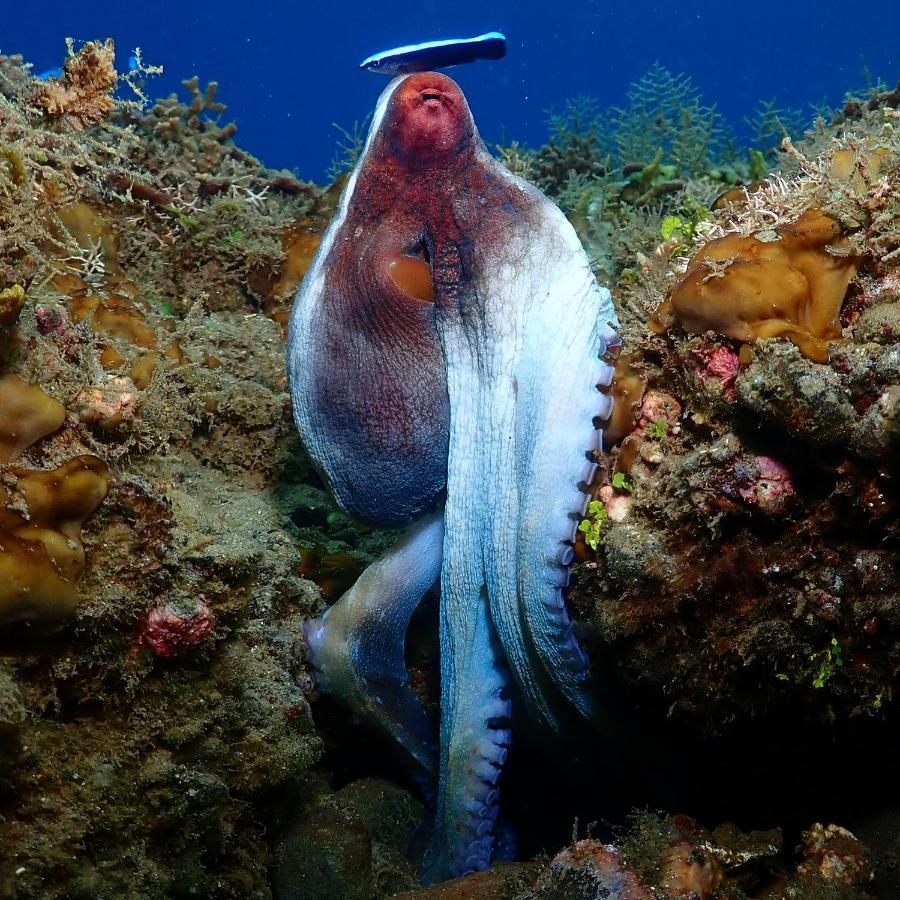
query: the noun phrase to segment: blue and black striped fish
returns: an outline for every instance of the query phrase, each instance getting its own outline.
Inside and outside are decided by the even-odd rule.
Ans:
[[[506,38],[502,33],[493,31],[468,39],[451,39],[422,42],[376,53],[364,60],[359,66],[364,69],[389,75],[394,75],[445,68],[482,59],[500,59],[506,55]]]

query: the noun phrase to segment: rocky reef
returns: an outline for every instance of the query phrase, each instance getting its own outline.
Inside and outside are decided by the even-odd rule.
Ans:
[[[20,897],[269,896],[273,858],[267,833],[273,819],[312,800],[318,788],[311,772],[323,749],[312,723],[298,642],[302,620],[320,606],[319,591],[301,575],[303,541],[291,520],[299,478],[327,515],[333,512],[298,448],[288,414],[279,305],[297,283],[289,253],[331,201],[322,192],[286,174],[267,170],[232,144],[233,127],[216,125],[215,87],[187,83],[188,99],[144,104],[141,83],[151,68],[131,72],[133,94],[115,70],[110,42],[71,48],[62,79],[41,83],[18,57],[0,58],[0,790],[0,895]],[[117,87],[135,98],[129,103],[114,98]],[[331,530],[348,530],[340,516]]]
[[[619,290],[628,341],[611,391],[620,397],[619,413],[597,488],[593,538],[575,595],[584,615],[595,622],[605,675],[621,685],[663,693],[671,715],[698,716],[709,730],[786,705],[797,715],[842,720],[858,716],[888,717],[897,670],[897,455],[900,444],[900,142],[897,135],[896,92],[884,92],[852,116],[842,116],[795,145],[787,140],[780,172],[731,193],[694,228],[691,241],[679,235],[662,241],[619,278]]]
[[[507,146],[500,156],[562,204],[616,301],[626,338],[612,386],[617,410],[581,535],[570,600],[595,683],[610,707],[609,731],[665,780],[684,779],[681,793],[647,788],[624,802],[669,806],[714,823],[741,812],[709,800],[742,780],[728,760],[777,759],[779,741],[800,749],[776,787],[807,767],[816,773],[811,791],[833,795],[794,814],[775,804],[754,808],[741,828],[648,811],[581,834],[559,853],[424,890],[414,888],[424,808],[412,790],[380,779],[397,769],[327,708],[312,721],[313,681],[303,662],[302,623],[345,590],[393,537],[358,526],[337,510],[298,444],[291,421],[283,361],[286,312],[340,194],[266,167],[237,146],[213,84],[185,81],[185,95],[148,103],[154,69],[140,58],[128,75],[117,74],[111,41],[69,47],[62,78],[41,82],[20,57],[0,57],[0,847],[0,897],[519,897],[839,897],[890,896],[898,864],[896,793],[887,765],[899,734],[894,691],[900,665],[897,458],[900,451],[900,126],[897,91],[872,89],[776,149],[761,142],[745,157],[728,156],[716,118],[685,78],[654,69],[607,124],[581,103],[556,119],[550,143],[539,151]],[[434,708],[430,611],[408,647],[415,689]],[[853,816],[843,799],[861,784],[839,773],[870,759],[869,788],[890,784],[869,818]],[[608,784],[590,738],[575,736],[573,785]],[[525,847],[556,853],[565,840],[550,831]],[[586,792],[593,818],[618,815]],[[536,784],[528,802],[552,804]],[[778,119],[769,108],[760,133]]]

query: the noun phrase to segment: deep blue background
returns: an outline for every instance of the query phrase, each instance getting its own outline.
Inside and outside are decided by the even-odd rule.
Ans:
[[[546,110],[577,94],[591,93],[604,105],[623,103],[628,86],[656,62],[691,75],[707,103],[714,103],[737,129],[761,98],[777,97],[782,105],[801,106],[824,98],[836,105],[847,89],[863,84],[863,58],[873,74],[893,85],[900,76],[900,1],[878,0],[848,6],[835,0],[769,3],[702,2],[684,3],[538,0],[345,0],[341,2],[239,2],[86,2],[15,3],[15,13],[4,15],[0,51],[25,54],[39,72],[62,63],[67,35],[80,41],[111,36],[116,40],[121,65],[138,45],[148,62],[164,65],[166,74],[150,83],[152,95],[168,93],[193,74],[220,81],[219,98],[229,106],[225,115],[238,121],[238,142],[271,166],[295,169],[302,177],[321,180],[339,138],[332,122],[348,127],[370,111],[386,78],[357,70],[358,61],[375,51],[414,41],[503,30],[509,39],[509,56],[499,63],[480,63],[450,70],[465,91],[483,136],[489,142],[514,139],[537,145],[546,137]]]

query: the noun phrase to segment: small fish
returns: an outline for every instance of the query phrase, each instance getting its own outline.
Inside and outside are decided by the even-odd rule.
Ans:
[[[389,75],[394,75],[445,68],[479,59],[502,59],[506,53],[506,38],[501,32],[489,32],[469,39],[449,39],[424,42],[379,52],[367,58],[360,64],[360,68]]]

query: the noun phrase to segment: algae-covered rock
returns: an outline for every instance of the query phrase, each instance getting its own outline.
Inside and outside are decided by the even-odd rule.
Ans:
[[[891,579],[900,547],[896,462],[900,438],[900,350],[896,328],[900,271],[900,149],[890,92],[873,100],[853,121],[824,126],[781,160],[785,172],[742,189],[708,214],[681,245],[661,236],[651,254],[643,246],[614,289],[625,327],[624,359],[641,361],[626,420],[600,458],[601,472],[587,526],[598,552],[584,545],[584,565],[570,594],[574,607],[596,626],[593,658],[599,681],[633,703],[649,704],[689,728],[719,734],[747,720],[846,724],[862,716],[896,722],[892,687],[900,673],[897,654],[900,593]]]
[[[290,504],[278,487],[312,472],[293,435],[284,371],[282,325],[260,313],[247,283],[250,272],[266,271],[279,280],[282,231],[314,210],[321,192],[262,166],[233,146],[233,128],[215,126],[200,114],[220,105],[196,86],[188,104],[171,97],[148,110],[121,106],[111,94],[116,82],[113,42],[98,42],[70,52],[62,79],[47,83],[33,77],[21,59],[1,56],[4,114],[0,122],[0,220],[17,226],[0,228],[0,546],[0,882],[0,897],[168,898],[178,896],[269,897],[273,842],[283,816],[306,803],[322,746],[306,699],[313,685],[302,663],[302,621],[321,607],[319,592],[299,571],[301,560]]]
[[[295,824],[286,834],[281,845],[275,883],[277,897],[281,900],[326,900],[335,896],[352,900],[375,900],[415,886],[417,882],[413,866],[404,857],[425,810],[406,792],[381,780],[365,779],[350,784],[336,793],[321,797],[312,807],[301,810]]]
[[[867,849],[851,832],[839,826],[816,823],[802,833],[798,847],[786,847],[781,830],[743,831],[730,822],[709,830],[685,815],[667,816],[647,811],[633,812],[612,845],[596,839],[581,839],[558,853],[531,884],[518,888],[514,895],[521,900],[649,900],[654,897],[687,900],[747,899],[761,897],[797,898],[801,900],[863,900],[871,895],[872,872]]]
[[[26,709],[20,688],[16,683],[8,666],[4,663],[0,663],[0,774],[15,760],[20,748],[19,738],[21,726],[26,716]]]
[[[849,391],[838,374],[831,369],[808,361],[792,348],[772,342],[757,349],[751,364],[741,371],[735,381],[737,400],[760,422],[787,429],[792,435],[821,444],[850,444],[856,416]]]

